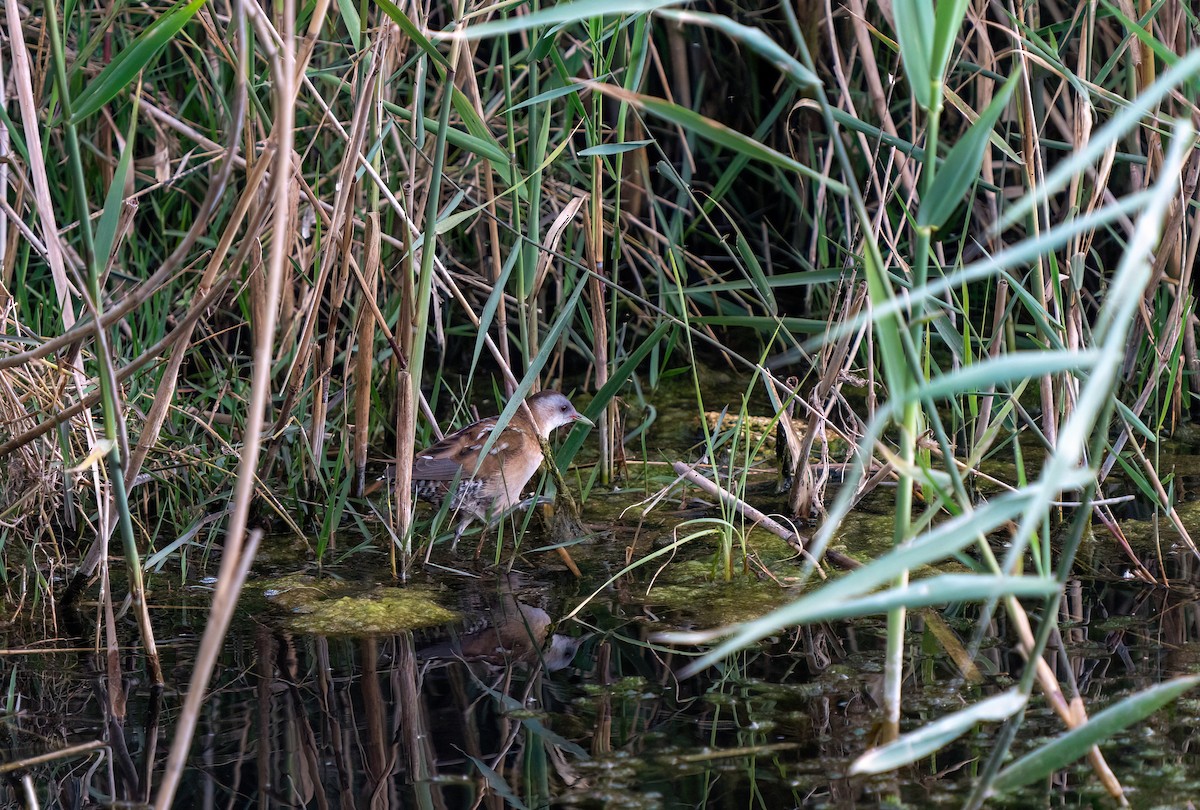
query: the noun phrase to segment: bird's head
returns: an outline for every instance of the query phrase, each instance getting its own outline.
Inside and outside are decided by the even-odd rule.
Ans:
[[[594,427],[593,422],[578,412],[566,396],[556,391],[546,390],[533,395],[527,402],[542,437],[547,439],[558,428],[579,421]]]

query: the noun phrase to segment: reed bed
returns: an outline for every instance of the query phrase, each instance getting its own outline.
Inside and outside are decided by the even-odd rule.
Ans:
[[[1118,802],[1125,800],[1095,743],[1193,686],[1194,678],[1161,684],[1088,719],[1076,694],[1042,663],[1077,550],[1096,523],[1119,535],[1119,520],[1098,489],[1119,472],[1195,552],[1156,454],[1200,391],[1192,278],[1197,238],[1197,19],[1186,3],[1004,6],[966,0],[779,4],[756,12],[652,0],[558,4],[192,2],[101,6],[6,2],[0,224],[0,314],[0,580],[12,615],[53,626],[56,601],[98,584],[111,678],[119,682],[113,598],[132,593],[151,681],[160,682],[142,577],[188,575],[220,547],[220,576],[213,611],[158,805],[168,807],[206,681],[262,529],[307,536],[316,561],[332,560],[352,527],[381,519],[394,577],[403,581],[437,535],[412,517],[412,451],[468,417],[482,390],[509,419],[529,391],[552,386],[584,394],[599,450],[581,466],[582,431],[558,448],[559,488],[613,483],[624,475],[631,422],[665,376],[691,369],[698,414],[709,408],[701,367],[724,366],[746,379],[743,403],[716,403],[746,417],[749,399],[771,402],[792,481],[789,518],[816,522],[800,598],[750,625],[663,639],[709,646],[693,670],[789,625],[882,612],[889,620],[882,745],[854,764],[864,774],[897,769],[985,721],[1004,724],[968,806],[1085,755]],[[961,600],[1008,613],[1030,664],[1014,689],[899,736],[907,610]],[[883,485],[895,488],[894,550],[846,574],[818,583],[816,562],[853,506]],[[1068,729],[1032,761],[1004,762],[1036,686]],[[696,461],[738,503],[753,451],[716,430]],[[362,494],[384,462],[397,467],[384,508]],[[911,578],[910,571],[956,557],[972,571]],[[1015,465],[1017,479],[999,482],[982,468],[999,457]],[[716,531],[732,550],[738,522],[729,510]],[[1139,577],[1169,586],[1140,560],[1130,559]],[[829,438],[847,439],[854,451],[835,459]],[[837,461],[851,464],[839,484],[828,472]],[[975,653],[989,622],[964,642]]]

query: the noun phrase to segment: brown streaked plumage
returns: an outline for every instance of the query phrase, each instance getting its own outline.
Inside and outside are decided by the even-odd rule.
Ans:
[[[542,391],[527,399],[528,412],[519,409],[492,445],[485,457],[479,457],[497,424],[498,417],[489,417],[467,426],[415,454],[412,475],[414,493],[420,498],[439,505],[449,496],[451,510],[464,513],[455,537],[456,542],[472,519],[488,520],[520,503],[522,492],[543,462],[540,439],[547,438],[558,428],[579,421],[592,425],[591,421],[578,412],[564,395],[555,391]]]

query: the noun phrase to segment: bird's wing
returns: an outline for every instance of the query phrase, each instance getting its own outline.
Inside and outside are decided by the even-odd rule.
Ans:
[[[464,468],[465,461],[477,458],[476,453],[495,423],[495,418],[473,424],[446,436],[415,455],[413,466],[413,480],[440,480],[452,481],[455,477],[470,478],[476,470]]]
[[[412,475],[413,481],[433,481],[442,480],[449,481],[460,476],[464,478],[469,477],[469,471],[465,471],[459,463],[452,458],[434,455],[427,451],[416,456],[413,463]]]

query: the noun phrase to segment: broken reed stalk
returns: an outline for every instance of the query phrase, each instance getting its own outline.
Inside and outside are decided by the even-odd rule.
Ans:
[[[365,488],[365,476],[370,434],[369,429],[374,357],[375,316],[365,299],[375,298],[379,271],[380,250],[379,215],[377,210],[366,214],[366,230],[364,236],[363,284],[360,293],[362,298],[357,317],[358,346],[354,377],[355,383],[353,451],[355,481],[353,489],[356,495],[361,495]]]
[[[569,538],[573,539],[583,536],[585,532],[580,520],[581,511],[572,491],[567,485],[554,460],[552,449],[546,439],[541,439],[541,448],[545,464],[551,475],[556,487],[556,495],[552,531],[552,538],[555,543],[560,543]],[[582,577],[581,571],[566,548],[560,545],[555,549],[563,562],[577,579]]]
[[[804,547],[805,538],[767,515],[756,509],[732,493],[706,478],[684,462],[674,462],[672,466],[676,474],[697,486],[709,494],[720,499],[729,506],[739,511],[747,518],[783,539],[800,553],[811,559]],[[861,563],[853,558],[833,550],[827,549],[824,556],[832,563],[845,570],[851,570],[861,567]],[[817,561],[813,560],[814,566]]]
[[[409,229],[403,230],[403,248],[401,262],[400,305],[397,325],[396,374],[395,476],[393,482],[394,522],[396,534],[403,544],[403,565],[405,575],[412,555],[412,527],[413,509],[412,486],[412,465],[416,450],[416,396],[410,364],[415,336],[414,281],[415,270]],[[393,578],[399,577],[395,555],[396,543],[392,540],[389,544],[389,556]],[[411,184],[407,190],[406,202],[411,205]]]
[[[355,385],[354,440],[355,494],[361,496],[366,488],[366,465],[371,434],[370,423],[373,380],[377,301],[382,247],[380,220],[380,191],[377,184],[370,182],[367,186],[367,206],[363,228],[363,259],[361,268],[353,267],[359,291],[359,311],[356,332],[358,337],[357,369],[354,375]],[[390,75],[394,48],[391,28],[387,28],[381,34],[371,58],[386,75]],[[375,83],[372,101],[372,112],[368,120],[369,137],[373,143],[380,137],[381,127],[379,104],[383,99],[385,83]],[[378,151],[371,156],[371,162],[377,173],[382,163],[382,154]],[[366,31],[360,31],[359,51],[366,44]],[[318,32],[310,31],[314,41]]]

